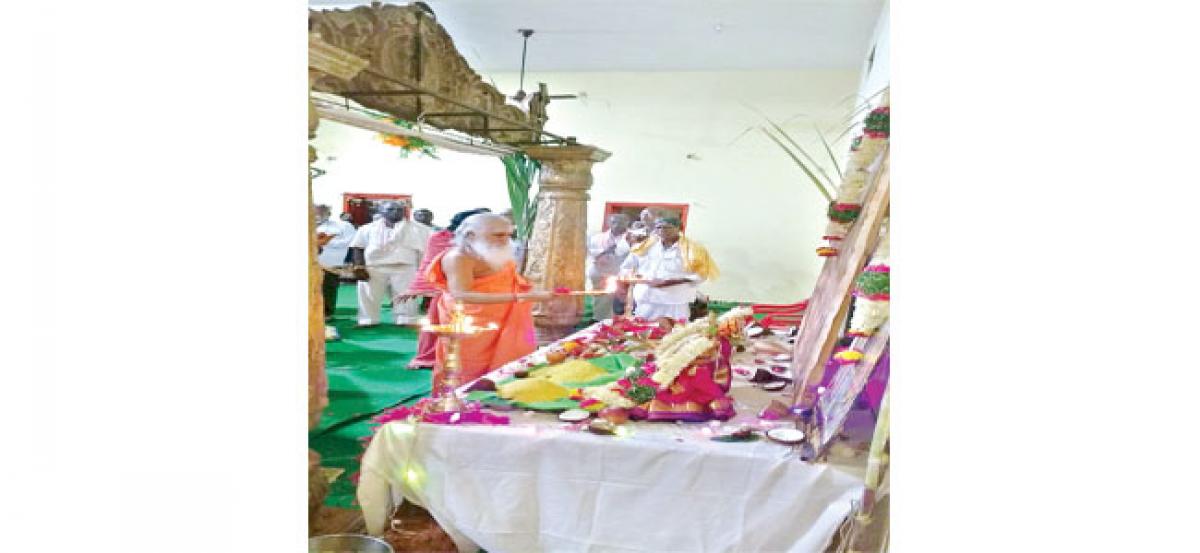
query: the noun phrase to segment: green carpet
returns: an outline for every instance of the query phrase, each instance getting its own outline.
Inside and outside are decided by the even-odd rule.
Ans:
[[[362,447],[360,440],[370,434],[370,418],[384,409],[400,404],[411,404],[430,393],[430,372],[426,370],[410,370],[405,367],[415,354],[417,329],[384,324],[372,328],[356,329],[357,303],[354,284],[344,284],[340,287],[333,325],[339,330],[342,340],[327,342],[326,368],[329,382],[329,403],[318,425],[309,435],[309,446],[320,454],[322,467],[343,469],[332,485],[325,504],[348,509],[354,506],[355,487],[351,478],[358,470]],[[390,307],[385,307],[382,320],[391,320]]]
[[[339,289],[334,320],[330,323],[338,329],[342,340],[326,342],[326,367],[329,385],[329,403],[317,427],[309,433],[309,446],[321,456],[321,466],[330,469],[342,469],[331,485],[326,505],[343,508],[356,507],[354,476],[359,471],[359,460],[363,452],[362,439],[371,434],[371,417],[395,405],[410,405],[430,394],[430,372],[426,370],[410,370],[405,367],[415,354],[417,339],[417,329],[384,324],[372,328],[356,329],[357,302],[355,285],[344,283]],[[591,317],[591,298],[586,298],[580,327],[586,326]],[[391,320],[390,306],[385,306],[381,320]]]

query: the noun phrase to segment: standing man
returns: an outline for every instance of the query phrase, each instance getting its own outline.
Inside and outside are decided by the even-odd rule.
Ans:
[[[440,313],[438,298],[441,291],[429,281],[426,275],[431,264],[453,245],[454,234],[463,221],[474,214],[490,212],[487,207],[456,213],[450,221],[450,225],[445,229],[434,232],[428,240],[418,272],[406,292],[405,298],[429,299],[427,318],[431,324],[444,324]],[[407,367],[411,369],[433,368],[436,361],[436,353],[437,335],[423,330],[419,334],[416,354]]]
[[[358,326],[373,326],[379,324],[381,317],[381,306],[386,293],[392,300],[392,311],[397,325],[413,325],[419,322],[419,300],[401,299],[415,275],[423,250],[432,231],[427,227],[406,218],[406,205],[393,201],[383,201],[378,206],[379,218],[359,228],[351,244],[356,279],[358,280]]]
[[[533,290],[532,285],[517,273],[514,261],[514,249],[510,237],[514,227],[507,219],[497,214],[481,213],[466,218],[455,232],[454,245],[432,261],[427,269],[426,278],[443,293],[437,298],[443,318],[453,311],[456,301],[464,304],[466,314],[473,317],[475,325],[485,326],[493,322],[498,330],[479,334],[459,340],[459,359],[461,382],[466,383],[508,362],[533,352],[537,348],[532,313],[532,302],[548,301],[556,295],[552,292]],[[442,391],[446,353],[444,344],[438,343],[433,376],[433,389],[435,394]]]
[[[322,293],[324,301],[324,315],[326,322],[332,318],[335,310],[340,276],[334,270],[345,265],[350,245],[356,233],[355,228],[348,222],[330,218],[331,210],[328,205],[317,205],[314,210],[316,215],[318,242],[321,246],[317,261],[323,270]]]
[[[653,229],[655,223],[658,218],[658,214],[652,209],[648,207],[640,211],[639,219],[642,223],[644,228],[649,232]]]
[[[588,239],[588,260],[587,275],[592,285],[592,290],[601,290],[606,286],[608,278],[618,275],[622,263],[628,254],[631,247],[625,237],[629,224],[628,218],[621,214],[611,214],[608,221],[609,229],[595,234]],[[620,300],[610,295],[593,296],[593,319],[598,320],[610,319],[614,314],[614,310],[623,310]]]
[[[681,223],[676,217],[660,217],[655,223],[653,237],[642,242],[633,248],[621,267],[622,272],[635,274],[650,282],[635,285],[633,295],[637,305],[635,315],[652,320],[665,317],[680,321],[687,321],[690,314],[689,304],[695,300],[700,282],[716,278],[719,274],[718,268],[702,245],[683,236],[679,230]]]
[[[433,219],[434,217],[432,211],[426,208],[421,208],[413,211],[413,219],[418,222],[430,228],[435,231],[442,230],[433,224]]]

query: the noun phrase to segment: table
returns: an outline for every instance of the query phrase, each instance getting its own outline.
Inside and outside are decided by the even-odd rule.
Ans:
[[[409,500],[428,510],[464,553],[485,549],[491,553],[549,551],[623,552],[628,551],[760,551],[821,552],[863,491],[862,477],[843,467],[802,462],[792,448],[770,442],[724,443],[707,439],[723,429],[758,420],[754,415],[773,398],[784,398],[788,392],[770,394],[737,378],[731,391],[739,416],[726,423],[628,423],[625,436],[596,436],[546,413],[512,412],[510,426],[483,426],[389,423],[381,428],[364,455],[358,495],[369,533],[381,536],[394,506]],[[520,359],[487,375],[499,377],[525,365]],[[545,347],[529,357],[544,355]]]

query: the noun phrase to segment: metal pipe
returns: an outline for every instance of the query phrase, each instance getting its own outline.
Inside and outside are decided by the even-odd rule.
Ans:
[[[320,106],[315,106],[316,111],[321,118],[335,121],[360,128],[388,134],[416,137],[445,148],[467,153],[491,155],[499,157],[515,153],[517,149],[501,144],[492,144],[463,142],[451,137],[430,134],[414,129],[410,129],[385,121],[348,111]]]
[[[521,121],[490,113],[482,109],[459,101],[402,80],[379,72],[370,68],[365,68],[361,73],[369,74],[379,78],[420,92],[434,97],[456,106],[517,126],[540,135],[549,136],[562,142],[570,142],[568,139],[540,129]]]
[[[381,96],[406,95],[417,95],[424,94],[423,92],[412,90],[399,90],[397,91],[334,91],[328,93],[344,96],[349,96],[353,95],[362,96],[368,96],[372,95]]]

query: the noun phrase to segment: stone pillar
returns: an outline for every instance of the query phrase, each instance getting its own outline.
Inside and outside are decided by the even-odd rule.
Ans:
[[[322,271],[316,261],[316,235],[312,196],[312,182],[310,173],[307,187],[308,207],[308,256],[307,271],[309,280],[308,297],[308,430],[313,429],[319,421],[323,410],[328,404],[327,389],[327,377],[325,369],[325,325],[323,315],[323,295],[321,291]],[[320,470],[320,456],[310,449],[308,457],[309,503],[309,524],[310,530],[314,527],[315,519],[328,491],[328,486]],[[313,138],[318,121],[315,109],[309,101],[309,139]],[[315,148],[309,146],[309,164],[316,160]]]
[[[583,290],[585,281],[586,241],[586,217],[588,193],[592,183],[591,167],[594,163],[606,160],[610,153],[591,146],[581,145],[537,146],[526,148],[525,153],[542,163],[539,175],[538,210],[528,248],[525,275],[538,289],[550,290],[559,287]],[[580,321],[583,304],[582,298],[563,298],[535,305],[534,316],[539,344],[545,344],[570,334]]]
[[[312,182],[310,170],[307,188],[308,204],[308,273],[309,277],[308,300],[308,378],[308,426],[310,430],[318,424],[322,411],[328,404],[328,384],[325,366],[325,326],[323,314],[323,296],[321,292],[323,273],[316,260],[317,254],[315,223],[312,196]],[[369,65],[368,61],[321,41],[320,34],[309,32],[309,78],[308,87],[310,95],[315,81],[325,74],[348,81]],[[318,511],[328,491],[328,484],[320,472],[320,456],[310,449],[308,457],[309,463],[309,512],[310,532]],[[314,138],[319,121],[317,110],[309,99],[309,139]],[[309,145],[309,167],[317,158],[315,149]]]

